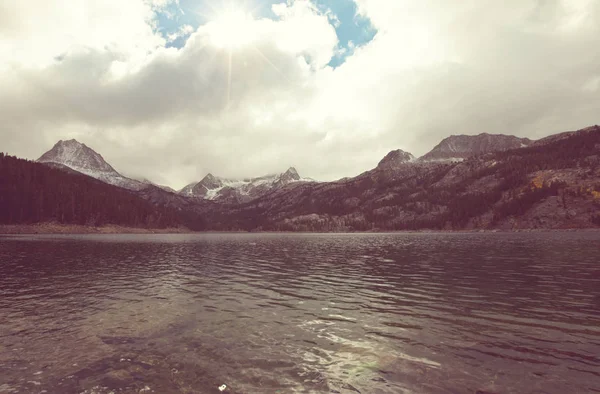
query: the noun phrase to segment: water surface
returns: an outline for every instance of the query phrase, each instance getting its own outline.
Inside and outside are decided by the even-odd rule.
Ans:
[[[463,393],[600,393],[600,232],[567,232],[563,233],[474,234],[347,234],[343,235],[265,234],[27,236],[0,237],[0,393],[218,393],[217,386],[227,384],[229,393]]]

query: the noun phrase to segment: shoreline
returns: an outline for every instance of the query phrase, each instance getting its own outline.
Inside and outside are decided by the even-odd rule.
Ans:
[[[380,231],[332,232],[267,231],[192,231],[186,228],[175,228],[153,229],[140,228],[112,225],[103,226],[101,227],[52,223],[38,223],[36,224],[0,225],[0,235],[20,235],[53,234],[75,235],[80,234],[192,234],[237,234],[241,233],[286,234],[382,234],[405,233],[511,233],[534,232],[591,232],[600,231],[600,228],[566,228],[562,229],[556,228],[516,229],[481,229],[459,230],[434,230],[424,229],[420,230]]]
[[[150,229],[130,227],[114,225],[109,225],[100,227],[90,226],[50,223],[38,223],[36,224],[0,225],[0,235],[13,235],[52,234],[143,234],[185,234],[193,232],[186,228],[176,228]]]

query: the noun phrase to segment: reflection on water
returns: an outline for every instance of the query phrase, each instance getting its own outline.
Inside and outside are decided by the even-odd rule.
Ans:
[[[574,393],[600,392],[600,233],[572,233],[506,234],[424,234],[284,235],[280,234],[35,236],[0,238],[0,392],[13,393],[214,393],[220,384],[227,384],[229,393],[476,393]]]

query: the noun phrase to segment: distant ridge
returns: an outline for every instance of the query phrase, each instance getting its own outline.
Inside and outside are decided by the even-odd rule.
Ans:
[[[221,231],[380,231],[428,229],[437,230],[589,228],[600,227],[600,127],[592,126],[580,130],[557,134],[536,141],[510,136],[486,134],[449,136],[420,159],[400,149],[390,151],[374,168],[359,175],[332,182],[317,182],[301,177],[293,166],[283,173],[238,180],[221,178],[210,174],[176,193],[151,184],[132,192],[157,206],[172,209],[186,217],[198,219],[202,224],[193,227]],[[110,181],[120,176],[102,157],[76,141],[60,141],[50,154],[41,157],[45,164],[72,173],[110,174]],[[46,188],[62,187],[46,184]]]
[[[419,161],[460,161],[472,156],[494,152],[501,151],[529,146],[533,142],[527,138],[520,138],[512,135],[492,134],[483,133],[478,135],[453,135],[444,139],[428,153],[419,158]]]
[[[305,182],[310,180],[301,178],[297,171],[294,167],[290,167],[284,173],[268,175],[254,178],[238,179],[228,179],[215,176],[209,173],[199,182],[190,184],[179,191],[179,194],[185,196],[229,203],[240,203],[249,201],[294,182]]]

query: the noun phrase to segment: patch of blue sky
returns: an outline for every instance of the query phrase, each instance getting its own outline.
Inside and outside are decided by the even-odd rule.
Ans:
[[[375,36],[377,32],[368,19],[357,14],[357,7],[354,0],[312,0],[319,10],[328,15],[330,22],[335,29],[339,40],[338,50],[329,63],[330,67],[337,67],[344,63],[347,57],[352,55],[355,49],[370,42]],[[224,0],[179,0],[178,4],[172,3],[157,16],[157,30],[168,40],[167,47],[183,48],[191,32],[201,25],[207,22],[215,11],[222,7]],[[272,11],[272,5],[282,3],[282,0],[239,0],[242,7],[249,9],[255,18],[265,18],[278,19]],[[186,31],[185,26],[192,27]]]
[[[323,12],[330,10],[330,20],[336,31],[339,42],[339,51],[331,60],[329,65],[335,68],[344,63],[347,57],[352,55],[355,49],[368,43],[374,38],[377,32],[371,23],[369,19],[357,14],[357,6],[354,0],[316,0],[317,7]]]
[[[167,40],[167,47],[171,47],[182,48],[190,34],[186,34],[183,30],[186,26],[191,26],[194,30],[204,22],[200,19],[198,15],[191,11],[189,7],[192,3],[198,3],[188,0],[180,0],[179,4],[171,3],[157,15],[157,29]]]

